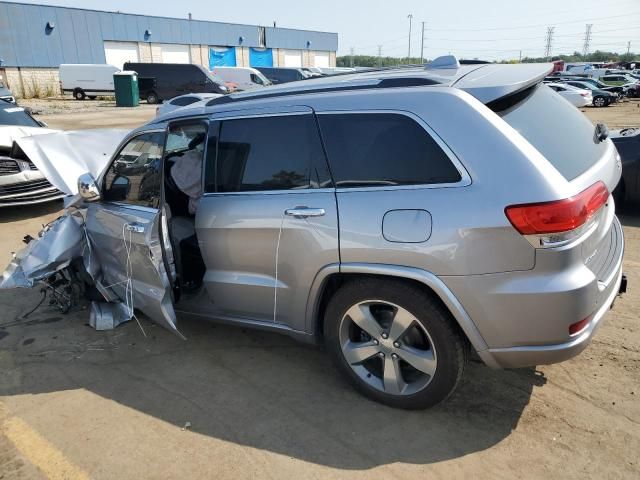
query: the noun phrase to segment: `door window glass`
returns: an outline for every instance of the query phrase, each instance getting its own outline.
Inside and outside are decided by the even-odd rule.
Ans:
[[[309,114],[228,120],[221,122],[215,166],[207,168],[206,191],[227,192],[238,192],[316,188],[330,186],[331,184],[316,124],[313,116]],[[215,179],[210,178],[215,171]]]
[[[426,130],[415,121],[405,115],[390,113],[358,113],[356,114],[324,114],[318,116],[320,125],[336,187],[350,187],[450,183],[458,182],[462,177],[447,155]]]
[[[154,132],[140,135],[129,141],[117,156],[107,172],[105,178],[103,191],[105,200],[114,201],[149,207],[158,208],[160,199],[161,161],[164,139],[164,132]]]

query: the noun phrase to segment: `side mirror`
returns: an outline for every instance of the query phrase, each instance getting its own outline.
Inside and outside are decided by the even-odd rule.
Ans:
[[[81,175],[78,179],[78,191],[81,197],[87,202],[92,202],[100,200],[101,196],[100,191],[93,176],[89,172]]]

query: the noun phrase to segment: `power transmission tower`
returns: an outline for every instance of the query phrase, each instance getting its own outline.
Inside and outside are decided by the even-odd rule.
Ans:
[[[382,45],[378,45],[378,66],[381,67],[382,65]]]
[[[630,54],[631,42],[632,41],[628,41],[627,46],[627,55],[629,55]]]
[[[583,57],[587,56],[589,52],[590,43],[591,39],[591,32],[593,24],[586,24],[586,28],[585,33],[583,48]]]
[[[355,51],[354,47],[351,47],[350,50],[350,67],[354,68],[354,51]]]
[[[424,62],[424,41],[425,27],[425,23],[423,20],[422,25],[421,45],[421,64],[425,63]]]
[[[409,31],[408,50],[408,60],[407,60],[409,63],[409,59],[411,56],[411,42],[412,24],[412,20],[413,16],[414,15],[410,14],[406,17],[409,19]]]
[[[555,27],[548,27],[547,30],[545,46],[545,53],[544,57],[546,58],[551,56],[553,38],[554,30],[555,32]]]

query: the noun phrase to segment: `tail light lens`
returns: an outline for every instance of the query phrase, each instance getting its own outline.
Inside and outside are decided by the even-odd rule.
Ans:
[[[562,243],[566,243],[579,235],[590,227],[595,221],[595,216],[602,206],[607,203],[609,196],[609,191],[603,182],[600,181],[573,197],[557,201],[510,206],[505,209],[506,216],[517,231],[524,235],[534,235],[539,237],[539,246],[557,246]]]
[[[591,319],[591,316],[572,324],[568,327],[569,335],[575,335],[581,332],[588,326]]]

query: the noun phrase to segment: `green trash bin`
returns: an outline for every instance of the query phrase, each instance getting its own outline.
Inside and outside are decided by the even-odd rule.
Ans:
[[[121,71],[114,74],[114,85],[116,101],[116,105],[119,107],[134,107],[139,105],[139,97],[138,76],[136,72],[132,71]]]

